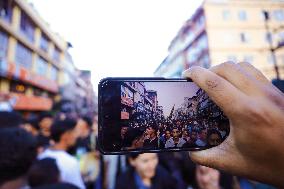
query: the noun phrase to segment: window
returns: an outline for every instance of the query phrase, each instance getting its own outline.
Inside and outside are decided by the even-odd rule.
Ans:
[[[43,33],[40,40],[40,47],[43,51],[47,52],[48,50],[48,48],[49,42],[47,38]]]
[[[8,35],[0,30],[0,60],[5,57],[6,57],[8,44]]]
[[[34,42],[34,34],[35,28],[34,24],[33,24],[31,19],[22,11],[21,13],[20,26],[20,30],[30,42]]]
[[[15,59],[17,64],[22,66],[28,69],[31,67],[32,59],[32,51],[27,48],[21,44],[19,43],[17,43]]]
[[[226,21],[231,19],[231,15],[229,10],[223,10],[222,14],[223,20],[225,20]]]
[[[248,34],[244,33],[240,33],[240,38],[241,42],[246,43],[250,40],[249,39]]]
[[[45,76],[47,71],[47,66],[48,68],[47,60],[46,62],[43,58],[39,57],[38,56],[37,63],[37,67],[36,65],[37,69],[37,74],[42,75],[40,76]]]
[[[0,18],[5,20],[9,22],[11,21],[12,14],[12,10],[10,1],[8,0],[1,0],[0,3]]]
[[[53,66],[51,68],[51,73],[50,78],[54,81],[58,80],[57,79],[58,74],[58,70]]]
[[[247,19],[247,15],[245,11],[243,10],[239,11],[238,14],[239,20],[244,21],[248,20]]]
[[[268,31],[265,35],[265,41],[268,43],[272,43],[272,34],[269,32]]]
[[[245,55],[243,61],[244,59],[244,62],[252,63],[253,61],[253,56],[251,55]]]
[[[228,61],[237,62],[237,59],[235,55],[229,55],[227,58]]]
[[[57,61],[58,63],[60,59],[60,52],[58,48],[56,46],[53,53],[53,60]]]
[[[273,13],[275,20],[280,21],[284,21],[284,10],[279,10],[281,9],[273,11]]]

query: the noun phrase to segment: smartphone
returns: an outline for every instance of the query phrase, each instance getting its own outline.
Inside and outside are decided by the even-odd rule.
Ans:
[[[136,152],[140,153],[147,152],[178,151],[182,151],[203,150],[220,144],[229,134],[229,120],[217,105],[210,99],[206,93],[190,80],[184,79],[148,78],[106,78],[100,81],[98,91],[99,128],[98,139],[99,148],[103,154],[124,154],[132,152]]]

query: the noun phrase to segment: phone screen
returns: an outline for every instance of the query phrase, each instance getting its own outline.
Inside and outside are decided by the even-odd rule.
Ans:
[[[103,92],[100,106],[100,110],[103,114],[100,131],[102,140],[101,143],[105,152],[115,152],[142,151],[197,150],[201,150],[218,145],[229,135],[229,123],[227,118],[220,109],[220,108],[211,101],[206,93],[198,87],[195,83],[184,80],[113,80],[103,87],[108,89]]]

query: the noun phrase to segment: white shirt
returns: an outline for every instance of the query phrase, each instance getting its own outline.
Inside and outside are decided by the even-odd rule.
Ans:
[[[172,137],[166,141],[165,148],[168,148],[175,147],[175,143]],[[182,147],[184,143],[185,143],[187,142],[183,139],[181,138],[180,137],[176,147]]]
[[[82,179],[80,172],[79,164],[77,160],[72,156],[67,153],[67,152],[59,150],[53,150],[47,149],[37,157],[39,158],[37,159],[50,158],[54,158],[60,171],[61,180],[65,182],[73,184],[81,189],[85,189],[85,186]]]

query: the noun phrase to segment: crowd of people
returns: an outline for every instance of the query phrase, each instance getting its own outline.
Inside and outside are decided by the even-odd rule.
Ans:
[[[181,114],[177,116],[169,116],[166,118],[156,118],[154,114],[144,117],[149,119],[137,119],[133,118],[122,123],[120,135],[121,135],[121,148],[126,150],[139,148],[148,149],[157,149],[180,148],[199,148],[216,146],[222,142],[229,135],[229,120],[225,117],[223,113],[217,106],[212,104],[213,108],[209,106],[206,108],[211,108],[217,116],[205,116],[202,114]]]
[[[95,118],[84,116],[73,117],[63,113],[59,113],[55,115],[45,112],[41,113],[39,116],[33,115],[25,117],[18,113],[13,111],[0,111],[0,149],[1,153],[0,162],[1,177],[0,182],[0,188],[16,188],[27,187],[35,188],[50,185],[50,188],[54,187],[63,188],[78,188],[82,189],[89,188],[96,188],[97,182],[99,168],[99,154],[96,148],[96,130],[97,124],[93,122]]]

